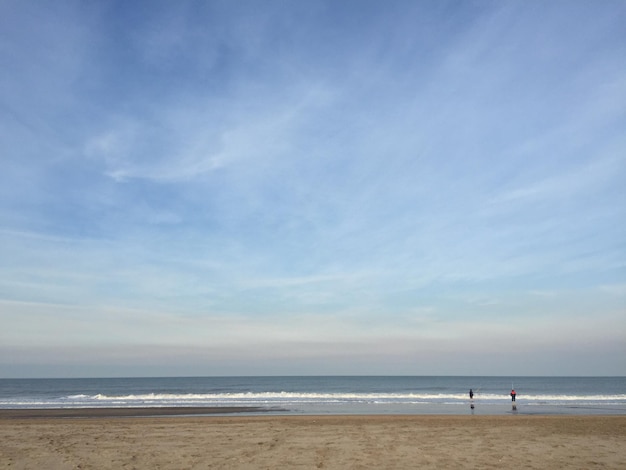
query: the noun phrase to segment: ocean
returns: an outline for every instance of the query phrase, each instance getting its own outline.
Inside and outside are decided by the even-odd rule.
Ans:
[[[261,407],[263,413],[288,414],[502,414],[511,413],[534,414],[626,414],[626,377],[541,377],[383,376],[335,376],[273,377],[194,377],[126,378],[18,379],[0,379],[0,409],[86,408],[113,407]],[[517,391],[517,397],[514,404],[509,396],[512,386]],[[469,397],[470,387],[474,393],[473,401]]]

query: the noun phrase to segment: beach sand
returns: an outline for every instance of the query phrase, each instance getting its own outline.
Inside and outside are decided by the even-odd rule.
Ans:
[[[0,469],[199,469],[214,468],[237,469],[314,468],[334,469],[383,468],[391,469],[492,468],[536,469],[626,468],[626,416],[540,416],[534,415],[480,416],[389,415],[329,416],[218,415],[173,417],[125,416],[96,416],[84,410],[81,417],[61,417],[41,412],[27,416],[0,412]]]

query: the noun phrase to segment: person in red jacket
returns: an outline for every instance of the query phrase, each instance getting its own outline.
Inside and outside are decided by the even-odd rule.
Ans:
[[[516,400],[516,393],[514,389],[512,389],[510,395],[512,399],[512,402],[515,402]]]

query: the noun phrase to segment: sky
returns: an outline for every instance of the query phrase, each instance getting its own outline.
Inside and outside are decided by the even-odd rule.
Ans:
[[[0,377],[186,376],[198,375],[626,375],[626,3],[622,1],[254,1],[1,1],[0,13]]]

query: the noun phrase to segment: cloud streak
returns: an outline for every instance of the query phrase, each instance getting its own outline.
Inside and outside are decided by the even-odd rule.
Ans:
[[[158,372],[158,357],[168,364],[160,373],[171,373],[177,365],[190,373],[367,373],[367,364],[403,373],[501,373],[512,357],[527,356],[526,373],[626,373],[614,354],[624,338],[623,298],[614,294],[624,282],[624,147],[625,53],[620,1],[591,6],[584,1],[530,8],[522,2],[473,4],[396,2],[385,7],[366,1],[358,9],[321,0],[300,5],[238,3],[98,5],[31,6],[9,1],[0,6],[1,60],[11,72],[0,83],[0,303],[8,357],[19,358],[0,365],[0,375],[36,375],[46,368],[72,375],[97,365],[102,374]],[[572,349],[594,358],[570,365]],[[509,341],[517,352],[493,359]],[[612,346],[593,353],[604,334]],[[539,350],[556,358],[543,367]],[[83,362],[68,359],[80,349]]]

